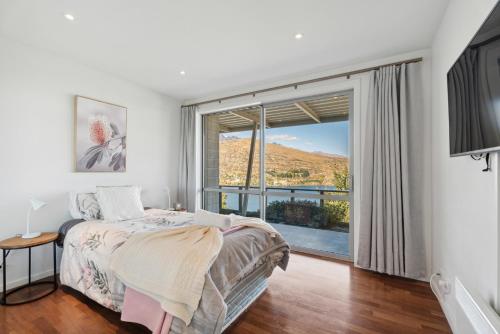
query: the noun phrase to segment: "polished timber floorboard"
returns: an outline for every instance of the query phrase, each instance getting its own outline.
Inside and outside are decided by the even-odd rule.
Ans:
[[[386,276],[353,268],[352,264],[296,254],[292,254],[287,272],[276,269],[270,280],[269,288],[239,320],[224,333],[231,334],[292,333],[303,334],[353,333],[451,333],[447,323],[435,297],[426,283]],[[18,334],[31,333],[149,333],[145,329],[137,325],[120,322],[119,315],[104,308],[71,290],[59,288],[58,291],[38,301],[25,305],[10,307],[0,307],[0,333]]]

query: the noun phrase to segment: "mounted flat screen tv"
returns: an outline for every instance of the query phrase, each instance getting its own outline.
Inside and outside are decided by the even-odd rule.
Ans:
[[[448,89],[449,118],[450,156],[467,155],[485,153],[495,151],[500,151],[500,5],[497,4],[465,50],[447,73]]]

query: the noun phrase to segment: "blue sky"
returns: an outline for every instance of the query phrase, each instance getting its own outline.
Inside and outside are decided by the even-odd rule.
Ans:
[[[314,124],[277,128],[266,129],[266,137],[268,142],[275,143],[311,152],[315,151],[346,156],[348,155],[348,143],[349,131],[348,127],[349,123],[347,120],[342,122],[338,122]],[[251,133],[249,130],[243,132],[227,133],[226,136],[236,136],[242,138],[250,137]]]

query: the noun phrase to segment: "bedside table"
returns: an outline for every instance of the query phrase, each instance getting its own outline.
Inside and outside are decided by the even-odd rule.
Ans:
[[[24,239],[19,236],[0,241],[0,249],[2,249],[3,261],[2,267],[3,273],[3,293],[0,302],[1,305],[11,306],[14,305],[18,305],[34,301],[42,298],[56,291],[58,286],[56,272],[56,241],[58,237],[58,233],[48,232],[50,233],[42,233],[39,237],[28,239]],[[7,292],[6,285],[6,266],[7,252],[11,250],[25,249],[28,248],[28,284],[23,285]],[[52,243],[53,243],[53,268],[54,274],[53,281],[42,281],[31,283],[31,248],[42,245]],[[53,289],[41,295],[39,295],[34,298],[12,303],[8,303],[7,296],[20,290],[36,285],[41,285],[44,284],[48,284],[53,285]]]

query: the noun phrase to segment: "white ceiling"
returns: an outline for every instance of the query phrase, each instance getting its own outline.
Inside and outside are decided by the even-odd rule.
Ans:
[[[0,0],[0,34],[67,56],[86,64],[180,99],[188,99],[271,80],[328,66],[334,67],[347,65],[429,47],[449,0],[202,0]],[[71,13],[76,19],[72,22],[64,19],[64,13]],[[294,35],[299,32],[305,36],[300,40],[295,40]],[[182,70],[186,71],[185,77],[178,74]]]

